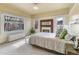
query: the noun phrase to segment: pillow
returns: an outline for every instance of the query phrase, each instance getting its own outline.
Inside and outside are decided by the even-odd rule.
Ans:
[[[59,37],[60,34],[63,29],[58,29],[56,33],[56,37]]]
[[[70,39],[73,41],[77,40],[76,39],[76,36],[74,36]]]
[[[66,29],[62,29],[64,30],[60,33],[59,37],[60,39],[64,39],[67,33],[67,30]]]
[[[65,36],[65,40],[69,41],[74,37],[72,35],[68,34]]]

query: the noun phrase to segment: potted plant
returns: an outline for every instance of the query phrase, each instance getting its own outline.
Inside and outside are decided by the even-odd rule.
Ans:
[[[35,29],[33,28],[31,28],[30,31],[30,35],[35,33]]]

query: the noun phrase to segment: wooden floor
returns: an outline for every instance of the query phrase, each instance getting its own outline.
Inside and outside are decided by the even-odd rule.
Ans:
[[[37,46],[33,46],[29,44],[28,43],[28,39],[27,39],[25,44],[25,39],[20,39],[22,40],[18,40],[13,42],[7,43],[0,45],[0,55],[60,55],[53,52],[51,52],[47,50],[41,48],[35,47]]]

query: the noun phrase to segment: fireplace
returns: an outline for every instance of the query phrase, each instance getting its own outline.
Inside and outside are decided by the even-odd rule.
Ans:
[[[45,30],[47,29],[43,30],[43,32],[49,32],[49,30]]]
[[[40,23],[40,32],[53,32],[53,19],[50,19],[46,20],[41,20]]]
[[[45,32],[51,32],[51,28],[49,27],[42,27],[42,30],[40,31]]]

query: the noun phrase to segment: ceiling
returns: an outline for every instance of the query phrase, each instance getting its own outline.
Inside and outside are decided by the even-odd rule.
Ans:
[[[39,3],[36,5],[40,8],[38,10],[34,10],[33,8],[34,4],[32,3],[13,3],[10,5],[12,5],[22,10],[27,12],[32,15],[42,13],[53,11],[66,8],[70,8],[74,5],[71,3]]]

